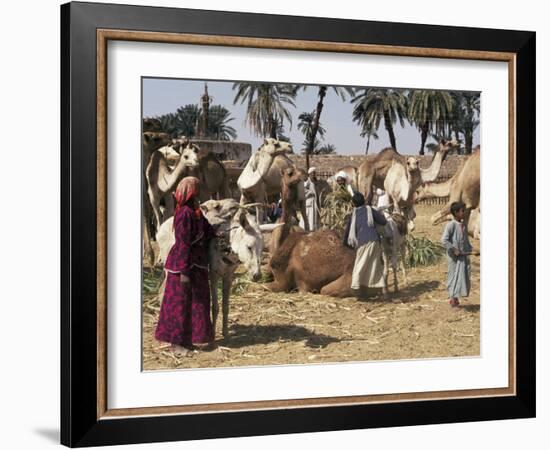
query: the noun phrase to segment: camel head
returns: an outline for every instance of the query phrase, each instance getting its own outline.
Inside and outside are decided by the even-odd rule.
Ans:
[[[151,153],[156,150],[169,144],[171,140],[168,134],[161,132],[147,131],[143,133],[143,149]]]
[[[261,265],[264,242],[262,233],[253,215],[249,213],[246,209],[241,208],[234,217],[232,221],[231,232],[231,249],[236,254],[243,265],[252,281],[258,281],[261,277]]]
[[[199,154],[200,150],[198,146],[190,142],[190,140],[184,137],[180,137],[172,140],[171,146],[175,151],[181,155],[179,159],[182,164],[193,169],[199,165]]]
[[[263,143],[259,150],[268,154],[274,157],[283,154],[292,154],[293,152],[292,145],[288,142],[282,141],[272,138],[266,138]]]
[[[450,140],[442,139],[440,139],[437,146],[436,151],[441,152],[442,152],[444,158],[449,152],[451,152],[457,150],[460,148],[460,141],[454,138]]]
[[[174,165],[175,164],[179,161],[181,156],[173,147],[169,145],[165,145],[156,151],[160,152],[169,163],[170,165]]]
[[[204,215],[210,224],[220,232],[229,232],[231,225],[231,221],[235,215],[239,210],[239,203],[233,199],[225,199],[221,200],[209,200],[201,204],[200,207]]]
[[[162,125],[160,120],[155,118],[144,118],[143,121],[143,131],[146,132],[161,132],[162,130]]]
[[[283,189],[286,185],[287,189],[296,185],[300,182],[304,181],[303,177],[304,175],[303,171],[300,170],[293,167],[289,167],[287,168],[281,169],[281,186]]]
[[[406,160],[406,167],[407,171],[409,174],[419,170],[418,162],[415,157],[408,157]]]
[[[209,200],[201,204],[201,209],[209,222],[218,232],[229,233],[229,239],[232,251],[238,256],[239,260],[245,267],[249,276],[253,281],[257,281],[261,275],[261,261],[264,244],[262,233],[254,218],[248,211],[245,205],[241,205],[233,199],[225,199],[221,200]]]

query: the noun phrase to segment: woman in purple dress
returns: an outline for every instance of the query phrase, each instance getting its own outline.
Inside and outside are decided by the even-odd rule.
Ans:
[[[174,194],[176,205],[174,220],[175,243],[169,252],[165,265],[167,280],[155,335],[156,340],[172,343],[172,351],[185,354],[197,344],[209,344],[215,339],[210,316],[210,295],[208,274],[207,248],[209,240],[215,237],[215,232],[201,212],[198,199],[199,189],[199,180],[194,177],[186,177],[180,181]]]

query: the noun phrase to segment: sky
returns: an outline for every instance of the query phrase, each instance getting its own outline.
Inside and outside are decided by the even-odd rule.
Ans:
[[[348,101],[342,101],[330,88],[325,98],[320,123],[326,131],[322,144],[332,143],[339,155],[365,154],[367,139],[360,136],[361,128],[357,123],[352,121],[353,104]],[[204,91],[204,80],[195,80],[152,78],[143,78],[143,117],[152,117],[175,112],[178,107],[188,104],[199,104],[200,98]],[[230,111],[234,119],[229,123],[237,132],[237,141],[251,143],[253,150],[259,147],[264,138],[255,135],[245,122],[246,114],[246,104],[233,104],[235,93],[232,81],[208,81],[208,91],[212,98],[211,105],[222,105]],[[285,121],[285,135],[289,137],[296,153],[303,147],[304,135],[297,129],[298,117],[302,112],[313,112],[316,107],[318,90],[315,85],[299,92],[295,101],[295,108],[288,104],[287,108],[292,116],[292,127]],[[417,128],[406,123],[404,128],[396,122],[394,129],[398,151],[403,154],[417,154],[420,146],[420,134]],[[379,140],[371,139],[369,153],[375,153],[390,145],[389,138],[382,119],[378,132]],[[479,127],[474,131],[473,146],[480,144]]]

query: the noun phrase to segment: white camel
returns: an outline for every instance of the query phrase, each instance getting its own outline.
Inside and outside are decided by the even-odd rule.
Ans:
[[[175,189],[178,183],[190,169],[197,167],[199,165],[198,154],[198,147],[186,141],[186,145],[182,147],[181,154],[177,163],[172,167],[171,163],[175,150],[171,144],[168,149],[164,147],[153,152],[150,158],[146,169],[147,191],[150,202],[155,218],[157,231],[166,218],[170,216],[172,212],[171,204],[173,203],[167,195],[171,194]],[[168,210],[163,213],[160,206],[161,201],[164,197]]]

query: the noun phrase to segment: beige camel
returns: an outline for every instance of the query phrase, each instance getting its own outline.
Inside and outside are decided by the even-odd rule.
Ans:
[[[388,172],[394,161],[400,162],[403,166],[407,164],[407,157],[398,153],[394,148],[385,148],[373,157],[370,157],[359,166],[358,173],[358,190],[364,194],[366,199],[370,200],[373,187],[384,189],[384,181]],[[458,147],[458,142],[454,140],[451,141],[441,140],[434,151],[435,153],[430,166],[426,169],[419,168],[420,177],[423,182],[427,182],[434,181],[439,174],[442,163],[449,151]]]
[[[407,157],[405,165],[399,161],[393,160],[384,180],[384,189],[389,197],[393,207],[393,211],[406,217],[409,231],[414,230],[414,219],[416,215],[414,209],[414,196],[417,189],[422,183],[421,176],[417,161],[414,157]]]
[[[280,141],[271,138],[267,138],[262,145],[249,160],[237,181],[238,186],[241,192],[241,203],[266,203],[266,199],[270,196],[280,193],[281,188],[282,170],[291,168],[296,170],[294,165],[287,155],[292,153],[292,147],[288,142]],[[305,209],[305,191],[304,191],[303,183],[298,185],[299,192],[300,212],[305,219],[305,224],[306,230],[310,230]],[[308,178],[305,171],[299,169],[304,182]],[[263,213],[258,215],[263,217]]]
[[[175,166],[171,168],[168,160],[164,155],[167,150],[160,149],[154,152],[151,156],[146,169],[147,189],[149,199],[155,218],[157,231],[161,225],[173,212],[173,203],[169,196],[175,189],[179,181],[188,174],[190,169],[198,167],[199,163],[198,158],[198,148],[187,141],[182,146],[180,159]],[[165,198],[167,209],[163,214],[160,206],[162,198]]]
[[[432,224],[436,225],[447,220],[450,213],[450,207],[453,202],[462,201],[466,206],[466,214],[463,222],[468,225],[471,211],[479,207],[480,203],[480,146],[477,146],[472,153],[457,171],[452,178],[442,183],[426,183],[418,188],[415,199],[417,202],[425,198],[449,196],[449,201],[445,206],[431,217]]]
[[[143,208],[142,216],[143,238],[143,258],[151,268],[154,263],[154,251],[151,244],[151,237],[153,234],[151,219],[152,212],[147,192],[146,166],[153,152],[165,146],[171,142],[170,138],[166,133],[153,131],[146,131],[143,133],[142,154],[142,202]],[[144,129],[146,129],[147,122],[144,122]]]

